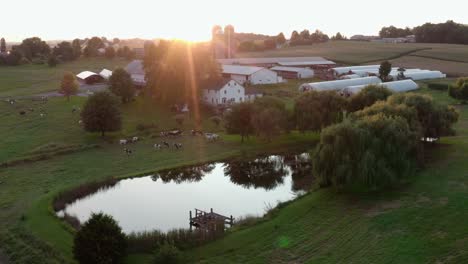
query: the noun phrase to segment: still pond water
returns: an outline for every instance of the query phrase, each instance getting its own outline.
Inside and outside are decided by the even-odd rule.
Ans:
[[[77,200],[70,204],[64,209],[67,214],[75,216],[83,223],[88,219],[93,212],[102,212],[112,215],[119,223],[125,233],[153,230],[157,229],[165,232],[177,228],[189,228],[189,211],[195,208],[208,211],[212,208],[217,213],[228,216],[232,215],[236,219],[247,216],[262,216],[267,208],[275,207],[278,203],[288,201],[295,198],[299,194],[309,189],[313,180],[311,172],[310,159],[308,153],[299,155],[270,156],[247,161],[233,161],[222,163],[215,163],[166,171],[154,175],[138,178],[121,180],[116,185],[102,189],[84,198]]]

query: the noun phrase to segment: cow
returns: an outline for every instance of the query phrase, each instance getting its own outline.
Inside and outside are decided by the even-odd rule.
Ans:
[[[132,142],[134,143],[140,140],[139,139],[139,138],[135,136],[135,137],[132,138]]]
[[[158,144],[154,144],[153,146],[156,150],[160,150],[162,147],[162,145],[157,143]]]
[[[178,150],[182,148],[183,147],[181,143],[174,143],[174,147]]]
[[[124,152],[128,155],[126,156],[130,156],[133,152],[132,150],[125,148],[124,147]]]
[[[124,139],[120,139],[119,142],[120,145],[126,145],[128,142],[128,140]]]

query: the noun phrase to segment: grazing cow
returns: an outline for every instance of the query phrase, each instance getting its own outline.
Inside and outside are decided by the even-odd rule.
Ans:
[[[180,143],[174,143],[174,147],[178,150],[182,148],[182,144]]]
[[[132,154],[134,152],[130,149],[124,148],[124,151],[127,155],[128,156]]]
[[[134,143],[140,140],[139,139],[139,138],[135,136],[135,137],[132,138],[132,142]]]
[[[162,147],[162,145],[157,143],[152,146],[157,150],[160,150]]]
[[[219,135],[212,133],[205,133],[205,138],[209,141],[217,141],[219,139]]]
[[[167,132],[160,132],[160,137],[166,137],[167,136]]]
[[[46,115],[44,113],[40,113],[40,117],[44,117]]]
[[[162,145],[163,145],[168,148],[170,147],[170,144],[168,142],[164,141],[163,140]]]
[[[168,135],[173,136],[179,136],[183,133],[182,132],[181,130],[173,130],[169,132],[168,131]]]
[[[125,145],[129,142],[125,139],[120,139],[119,142],[120,145]]]
[[[26,115],[26,112],[25,111],[21,111],[18,113],[22,116]]]
[[[80,125],[82,125],[83,121],[81,120],[79,120],[78,123]]]

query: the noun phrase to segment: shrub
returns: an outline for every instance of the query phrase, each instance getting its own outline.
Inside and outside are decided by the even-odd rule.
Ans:
[[[348,109],[351,113],[365,108],[372,105],[378,101],[385,101],[388,97],[392,95],[392,91],[386,88],[379,86],[373,85],[369,85],[362,90],[358,93],[349,98]]]
[[[86,264],[120,263],[122,263],[126,253],[126,243],[125,236],[116,221],[112,217],[102,213],[96,214],[93,213],[91,217],[76,234],[74,240],[73,253],[75,258],[79,263]]]
[[[339,122],[343,119],[343,111],[347,110],[346,100],[335,91],[311,91],[306,93],[297,99],[296,98],[294,113],[296,125],[300,131],[318,131],[332,124]]]
[[[464,78],[459,78],[454,85],[450,85],[448,92],[451,97],[459,100],[463,102],[461,103],[465,103],[468,99],[468,78],[466,77]]]
[[[153,262],[155,264],[175,264],[180,263],[180,252],[178,248],[173,245],[169,243],[165,243],[156,251]]]
[[[240,134],[242,142],[244,141],[244,138],[248,138],[250,134],[252,134],[254,130],[252,123],[252,117],[254,110],[253,103],[243,102],[245,103],[240,103],[232,106],[231,111],[228,112],[225,117],[225,127],[228,133],[235,134]]]

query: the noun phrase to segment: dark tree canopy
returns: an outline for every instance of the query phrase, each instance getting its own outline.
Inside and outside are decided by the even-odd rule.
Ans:
[[[254,111],[254,107],[252,103],[245,102],[237,104],[232,107],[230,112],[228,112],[225,118],[225,126],[228,133],[236,134],[240,134],[243,142],[246,137],[248,138],[254,131],[252,124],[252,118]]]
[[[130,74],[126,72],[123,68],[117,68],[117,69],[113,71],[113,73],[109,79],[109,84],[110,84],[109,88],[111,92],[117,96],[121,97],[123,103],[129,102],[134,97],[135,93],[135,89],[132,78],[131,78]]]
[[[404,28],[398,28],[394,26],[390,26],[388,27],[384,27],[380,30],[379,35],[382,38],[395,38],[406,37],[410,35],[413,35],[413,31],[409,28],[408,27]]]
[[[360,110],[372,105],[378,101],[385,101],[388,97],[392,95],[392,91],[388,89],[381,86],[369,85],[362,90],[358,93],[350,97],[348,104],[348,112],[354,112]]]
[[[75,59],[76,57],[74,49],[71,43],[69,42],[64,41],[60,43],[53,49],[53,54],[61,59],[61,60],[66,61],[70,61]]]
[[[278,136],[282,132],[287,131],[288,127],[288,113],[285,104],[281,100],[274,97],[265,96],[265,97],[258,98],[253,102],[254,107],[254,111],[252,115],[252,126],[257,136],[266,139],[267,141],[271,141],[273,137]]]
[[[307,92],[297,99],[296,99],[294,112],[297,128],[301,131],[318,131],[330,125],[341,121],[343,117],[343,113],[346,109],[347,105],[346,99],[334,91],[311,91]]]
[[[74,239],[73,254],[76,260],[81,264],[87,264],[122,263],[126,253],[127,244],[125,235],[116,221],[111,216],[101,213],[97,214],[93,213],[90,218],[81,228],[76,234]]]
[[[7,51],[6,46],[6,42],[4,38],[1,38],[0,41],[0,53],[5,53]]]
[[[85,104],[81,113],[81,117],[84,125],[85,130],[89,132],[101,132],[101,135],[104,136],[105,132],[117,131],[121,129],[122,120],[121,119],[121,112],[119,108],[119,102],[118,98],[107,92],[98,92],[93,95],[89,97]]]
[[[145,78],[147,82],[146,88],[146,92],[164,104],[168,105],[189,103],[191,105],[199,103],[200,89],[205,85],[210,85],[210,83],[217,83],[221,77],[220,72],[220,66],[214,58],[212,52],[206,45],[198,44],[192,44],[180,41],[160,41],[159,45],[151,45],[145,50],[144,67],[146,74]]]
[[[381,63],[379,70],[379,75],[380,79],[384,82],[390,81],[390,76],[389,76],[392,70],[392,65],[389,61],[385,61]]]
[[[47,63],[49,67],[56,67],[59,62],[59,61],[55,54],[50,54],[47,60]]]
[[[455,23],[454,21],[449,20],[448,22],[442,23],[437,24],[427,23],[421,26],[417,27],[413,29],[417,42],[426,43],[439,43],[462,44],[468,44],[468,27],[467,25]]]
[[[73,53],[73,57],[76,59],[80,57],[82,53],[81,46],[81,40],[79,39],[74,39],[72,43]]]
[[[84,49],[84,55],[88,57],[92,57],[100,55],[99,54],[99,49],[103,48],[105,47],[104,43],[102,39],[98,37],[93,37],[89,40],[88,41],[86,46]]]
[[[75,77],[71,72],[68,72],[64,74],[59,91],[59,93],[60,93],[67,97],[68,101],[70,97],[72,95],[73,95],[77,94],[78,90],[78,86],[79,87]]]
[[[114,48],[111,45],[109,48],[108,46],[105,50],[105,54],[106,58],[111,59],[112,59],[116,56],[116,52]]]
[[[280,45],[282,45],[286,43],[286,39],[283,33],[282,32],[280,33],[276,36],[276,43]]]
[[[21,44],[18,47],[19,49],[28,60],[32,60],[34,58],[40,57],[44,57],[48,56],[50,52],[50,48],[48,44],[44,41],[37,37],[32,37],[34,38],[28,38],[23,40]]]

